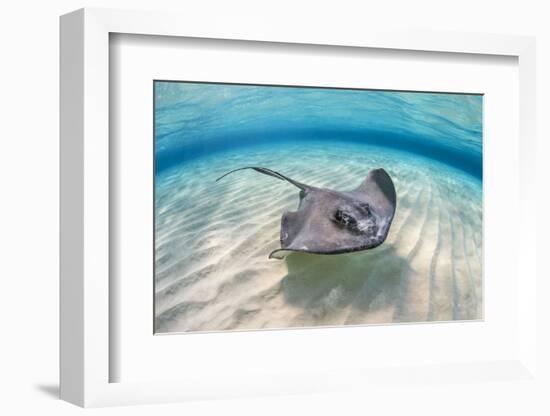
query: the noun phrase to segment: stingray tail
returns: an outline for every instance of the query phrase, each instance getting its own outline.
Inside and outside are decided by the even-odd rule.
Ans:
[[[217,182],[226,176],[234,172],[247,169],[252,169],[260,173],[271,176],[290,183],[304,191],[308,188],[307,185],[303,184],[285,176],[279,173],[269,169],[261,167],[255,167],[252,166],[248,167],[244,167],[232,170],[228,172],[216,179]]]

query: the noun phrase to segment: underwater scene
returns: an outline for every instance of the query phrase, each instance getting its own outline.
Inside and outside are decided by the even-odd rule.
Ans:
[[[482,95],[188,82],[154,81],[155,168],[155,244],[155,333],[268,329],[438,321],[477,320],[483,318],[483,290]]]

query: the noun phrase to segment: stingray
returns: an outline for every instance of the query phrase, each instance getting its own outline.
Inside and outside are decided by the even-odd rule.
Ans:
[[[359,186],[351,191],[341,191],[316,187],[302,183],[267,168],[250,166],[236,169],[226,173],[217,179],[217,181],[232,173],[242,170],[251,169],[263,174],[288,182],[299,189],[299,205],[297,211],[287,211],[282,214],[280,234],[281,248],[270,253],[269,258],[281,259],[291,252],[303,252],[329,255],[355,252],[375,248],[384,242],[388,234],[396,208],[396,194],[394,184],[386,171],[382,168],[371,170]]]

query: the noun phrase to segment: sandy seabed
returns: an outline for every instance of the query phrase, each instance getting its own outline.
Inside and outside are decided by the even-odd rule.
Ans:
[[[433,160],[405,153],[372,146],[326,142],[251,148],[220,153],[184,164],[163,173],[156,179],[155,216],[155,323],[157,333],[371,324],[482,319],[482,186],[477,179]],[[250,171],[242,171],[215,182],[217,177],[232,169],[249,165],[269,167],[303,183],[341,190],[356,188],[372,168],[384,167],[393,179],[397,193],[397,211],[386,242],[377,248],[357,253],[329,256],[295,253],[282,260],[268,259],[268,254],[279,247],[280,222],[283,211],[296,209],[298,205],[298,190],[290,184]]]

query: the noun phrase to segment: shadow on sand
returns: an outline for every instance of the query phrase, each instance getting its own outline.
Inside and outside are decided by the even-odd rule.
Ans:
[[[282,285],[283,296],[288,304],[302,308],[304,321],[326,324],[353,324],[376,323],[376,319],[380,319],[376,312],[393,310],[401,300],[401,277],[409,267],[406,259],[399,257],[391,246],[385,245],[369,251],[337,255],[319,255],[303,253],[292,253],[285,258],[289,273],[283,278]],[[384,322],[392,321],[393,317],[386,312]]]

